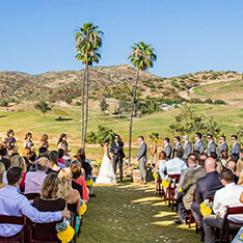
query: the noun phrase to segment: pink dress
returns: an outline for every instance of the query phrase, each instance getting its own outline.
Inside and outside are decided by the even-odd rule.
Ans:
[[[82,198],[84,201],[88,201],[89,199],[89,195],[87,187],[86,182],[83,176],[81,176],[74,181],[82,186]]]

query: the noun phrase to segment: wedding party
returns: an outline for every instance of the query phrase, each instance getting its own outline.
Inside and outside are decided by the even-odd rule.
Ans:
[[[154,242],[173,243],[243,243],[243,72],[242,63],[243,49],[242,14],[243,4],[241,0],[190,1],[170,0],[133,1],[35,0],[1,0],[0,5],[1,52],[0,66],[0,243],[130,243],[150,243]]]

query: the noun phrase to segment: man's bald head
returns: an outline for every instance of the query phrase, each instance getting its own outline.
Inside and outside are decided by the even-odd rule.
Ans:
[[[205,164],[205,169],[206,173],[215,172],[216,168],[216,160],[214,158],[210,157],[206,159]]]

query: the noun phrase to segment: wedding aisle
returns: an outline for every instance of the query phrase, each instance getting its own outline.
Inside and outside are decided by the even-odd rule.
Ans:
[[[136,242],[140,243],[161,242],[168,242],[173,243],[177,242],[194,243],[198,242],[198,235],[195,234],[194,229],[190,230],[185,226],[179,226],[174,224],[175,214],[162,203],[160,198],[154,196],[154,189],[153,185],[143,186],[135,185],[128,183],[130,184],[122,184],[115,186],[97,186],[95,189],[97,196],[89,202],[88,212],[84,220],[81,237],[79,242],[83,242],[94,243],[98,242],[105,243],[115,243]]]

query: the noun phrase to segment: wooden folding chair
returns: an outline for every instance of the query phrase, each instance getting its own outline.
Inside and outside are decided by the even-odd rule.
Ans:
[[[23,225],[23,228],[25,224],[25,217],[21,216],[14,216],[0,215],[0,224],[8,224]],[[23,229],[23,230],[14,236],[8,237],[0,237],[0,243],[24,243],[28,241],[25,241],[25,235],[24,228]]]
[[[169,177],[171,181],[169,186],[166,191],[168,202],[168,206],[172,207],[173,210],[174,205],[175,207],[176,201],[175,196],[177,185],[179,182],[180,178],[180,174],[171,174],[173,175],[168,175],[168,177]]]

